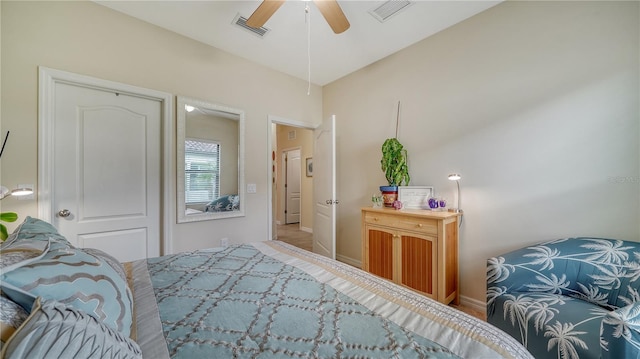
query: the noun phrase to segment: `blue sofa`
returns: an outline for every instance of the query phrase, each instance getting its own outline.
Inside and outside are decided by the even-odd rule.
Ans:
[[[531,246],[488,259],[487,264],[487,320],[520,341],[537,358],[581,359],[592,358],[640,358],[640,243],[628,241],[594,238],[568,238]]]

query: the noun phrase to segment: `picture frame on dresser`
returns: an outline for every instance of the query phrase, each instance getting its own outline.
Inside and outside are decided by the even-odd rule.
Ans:
[[[434,189],[433,186],[398,186],[398,199],[402,204],[404,209],[427,209],[428,207],[427,201],[429,197],[432,197],[434,193]]]

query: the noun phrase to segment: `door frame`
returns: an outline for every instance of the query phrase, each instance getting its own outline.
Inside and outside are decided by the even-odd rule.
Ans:
[[[267,222],[268,228],[266,240],[274,240],[277,233],[274,233],[273,200],[273,176],[272,167],[273,161],[272,157],[273,139],[272,126],[275,124],[285,125],[305,129],[314,130],[321,125],[313,125],[296,120],[292,120],[272,115],[268,115],[268,119],[267,124],[268,128],[267,135],[267,168],[267,178],[269,179],[267,187]]]
[[[175,185],[171,174],[175,172],[175,162],[171,152],[174,147],[173,135],[173,95],[168,93],[73,73],[39,66],[38,97],[38,191],[37,199],[38,218],[51,223],[54,211],[52,198],[53,180],[54,118],[55,90],[56,84],[61,83],[101,90],[117,92],[161,102],[161,173],[160,202],[162,206],[160,218],[161,224],[160,255],[172,254],[172,235],[171,217],[173,205],[171,193]]]

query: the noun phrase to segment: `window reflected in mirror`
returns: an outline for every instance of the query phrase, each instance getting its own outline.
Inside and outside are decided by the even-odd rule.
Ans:
[[[244,114],[241,110],[178,96],[177,131],[177,169],[178,211],[177,215],[179,223],[242,216],[244,215],[243,172],[243,140]]]
[[[196,205],[212,201],[220,196],[220,143],[211,141],[193,138],[187,138],[185,141],[185,199],[187,206],[192,205]]]

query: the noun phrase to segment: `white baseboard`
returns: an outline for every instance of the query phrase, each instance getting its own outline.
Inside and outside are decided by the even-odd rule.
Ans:
[[[460,304],[466,307],[468,307],[486,314],[486,302],[482,301],[472,298],[465,296],[460,296]]]
[[[345,256],[338,254],[336,254],[336,260],[347,264],[353,266],[357,268],[362,268],[362,264],[360,260],[358,260]]]
[[[308,233],[313,233],[313,229],[311,228],[300,226],[300,230]]]

